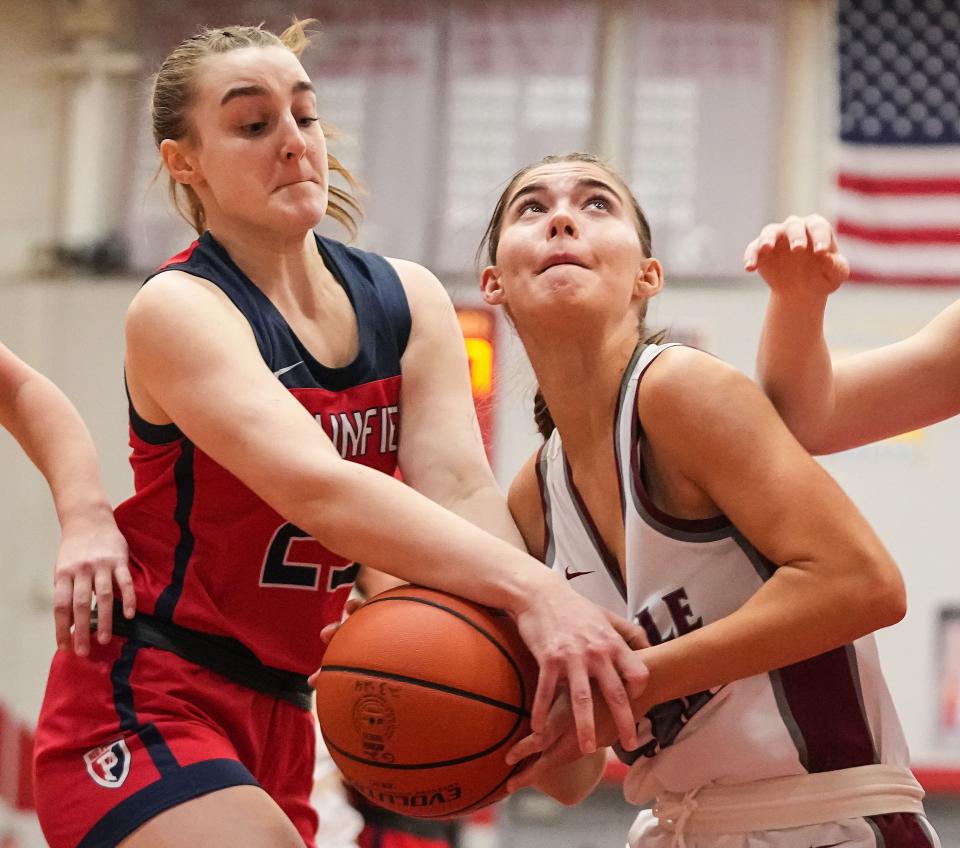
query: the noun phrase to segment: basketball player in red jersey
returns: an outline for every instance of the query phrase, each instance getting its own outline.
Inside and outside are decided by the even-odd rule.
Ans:
[[[61,651],[54,659],[35,740],[37,813],[51,846],[313,846],[318,824],[309,803],[314,737],[306,676],[321,664],[321,626],[338,620],[359,560],[405,579],[509,610],[542,669],[531,721],[540,729],[561,683],[573,695],[583,750],[594,750],[592,684],[614,712],[625,744],[635,736],[629,702],[644,686],[646,669],[624,641],[638,631],[586,601],[526,553],[487,464],[476,423],[462,338],[450,301],[435,277],[413,263],[379,257],[313,234],[327,212],[350,227],[355,209],[350,176],[327,152],[313,87],[297,57],[307,39],[297,23],[279,38],[261,28],[237,27],[202,32],[174,49],[158,71],[153,100],[154,132],[162,161],[200,238],[146,281],[128,312],[126,366],[135,493],[115,514],[129,542],[138,613],[108,646],[94,645],[89,658]],[[340,174],[348,189],[330,185],[331,170]],[[408,485],[391,478],[398,464]]]
[[[530,550],[586,597],[642,625],[651,645],[637,649],[650,670],[648,686],[635,704],[640,745],[618,753],[629,766],[624,785],[626,800],[639,805],[655,798],[653,809],[640,810],[627,840],[632,848],[937,848],[938,839],[923,814],[922,789],[910,772],[908,750],[883,676],[871,631],[897,622],[906,610],[902,580],[890,556],[850,500],[790,434],[759,387],[740,373],[701,351],[651,338],[642,324],[649,301],[662,289],[663,277],[644,214],[623,179],[593,156],[575,154],[548,158],[517,173],[503,192],[487,231],[488,263],[482,274],[483,296],[510,314],[540,384],[542,401],[534,408],[546,442],[517,475],[508,500]],[[571,803],[595,786],[604,764],[600,755],[581,758],[571,732],[511,781],[511,789],[532,781]],[[559,701],[546,734],[569,727]],[[522,741],[509,753],[514,760],[543,746]]]
[[[745,270],[757,270],[771,289],[758,358],[758,373],[768,395],[800,442],[814,454],[833,453],[930,425],[960,414],[960,301],[954,302],[914,335],[890,345],[832,364],[822,327],[828,297],[849,277],[849,270],[828,220],[814,214],[803,218],[795,216],[766,227],[744,252]]]
[[[66,396],[48,379],[25,363],[0,343],[0,425],[8,430],[44,476],[52,494],[62,533],[54,574],[54,603],[57,646],[86,656],[90,650],[90,599],[95,596],[103,613],[98,622],[97,639],[103,645],[111,640],[114,590],[119,590],[124,614],[132,618],[135,608],[135,596],[128,566],[127,544],[118,529],[100,478],[95,448],[87,428]]]

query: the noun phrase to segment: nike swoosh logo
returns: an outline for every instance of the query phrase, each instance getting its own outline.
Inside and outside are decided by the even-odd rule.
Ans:
[[[564,573],[567,580],[571,580],[577,577],[585,575],[594,573],[594,570],[582,571],[571,571],[569,567],[565,567]]]
[[[278,377],[297,367],[298,366],[303,364],[302,360],[293,364],[280,369],[273,372],[274,376]]]

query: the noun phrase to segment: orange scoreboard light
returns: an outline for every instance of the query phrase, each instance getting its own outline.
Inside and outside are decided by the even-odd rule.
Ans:
[[[493,402],[496,385],[495,378],[495,348],[496,326],[495,313],[483,307],[458,307],[456,311],[464,338],[469,364],[472,390],[481,432],[488,457],[492,459],[493,445]]]

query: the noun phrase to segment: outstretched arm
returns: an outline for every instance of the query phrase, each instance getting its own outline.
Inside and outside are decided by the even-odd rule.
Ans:
[[[90,599],[95,592],[99,611],[98,639],[102,644],[110,640],[114,583],[120,590],[125,615],[132,617],[136,603],[128,567],[126,543],[116,526],[100,477],[94,444],[81,418],[66,396],[50,381],[0,343],[0,424],[8,430],[47,480],[63,532],[54,572],[54,613],[58,648],[71,646],[70,629],[74,624],[73,645],[78,654],[86,654],[89,649]]]
[[[849,275],[829,222],[817,215],[768,225],[745,251],[745,269],[758,271],[770,287],[770,297],[758,354],[758,375],[769,397],[801,443],[814,454],[836,452],[921,427],[960,413],[960,302],[953,304],[917,333],[902,341],[832,364],[822,326],[828,297]]]
[[[613,709],[624,741],[635,734],[628,698],[642,690],[646,671],[613,624],[599,611],[516,546],[478,528],[395,479],[360,464],[343,460],[315,420],[269,371],[261,357],[248,324],[216,287],[179,272],[168,271],[152,279],[136,296],[127,319],[127,373],[131,394],[138,409],[152,409],[175,422],[191,441],[283,515],[333,551],[403,579],[443,590],[512,612],[523,637],[540,664],[541,676],[534,704],[533,727],[541,729],[559,683],[566,682],[572,691],[584,750],[594,749],[592,681]],[[461,336],[454,349],[438,345],[419,367],[431,367],[463,347]],[[418,402],[443,406],[443,397],[423,392]],[[404,423],[412,412],[407,389],[403,389]],[[409,364],[405,360],[403,379],[407,382]]]

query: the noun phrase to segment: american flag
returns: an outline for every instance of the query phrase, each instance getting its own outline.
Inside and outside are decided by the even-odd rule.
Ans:
[[[838,19],[840,107],[840,144],[837,183],[837,227],[842,249],[850,261],[853,281],[878,283],[960,285],[960,2],[956,0],[839,0]]]

